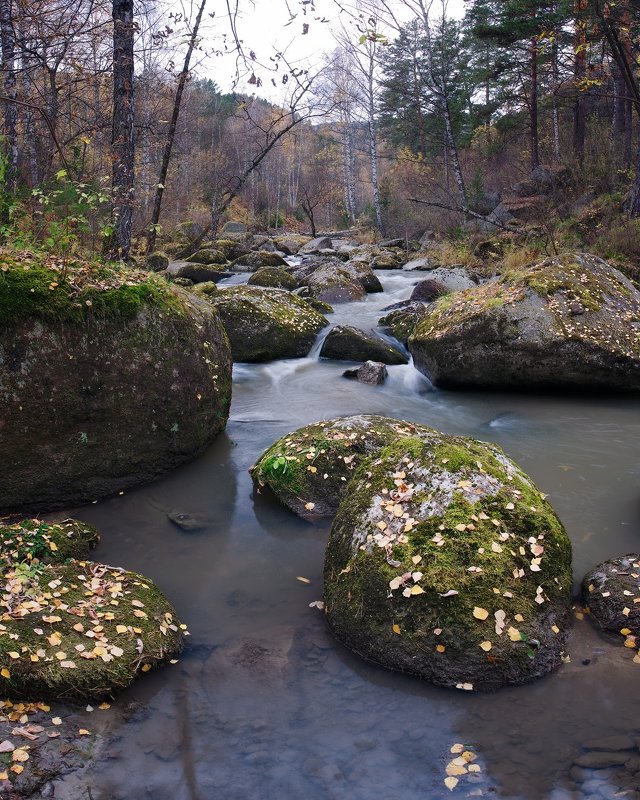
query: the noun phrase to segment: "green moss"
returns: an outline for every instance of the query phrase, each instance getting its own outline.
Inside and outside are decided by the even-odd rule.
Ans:
[[[44,253],[3,250],[0,254],[0,329],[27,317],[36,317],[48,321],[80,323],[91,317],[134,318],[146,304],[157,305],[170,312],[183,313],[183,305],[161,277],[131,270],[121,266],[98,263],[76,262],[62,265]]]
[[[140,671],[145,672],[177,654],[181,648],[183,635],[174,611],[159,590],[147,579],[140,575],[89,562],[73,560],[64,565],[51,565],[26,573],[12,567],[4,571],[4,612],[0,617],[0,690],[5,696],[80,701],[105,698],[128,686]]]
[[[251,275],[247,285],[278,288],[289,290],[295,289],[298,285],[297,280],[291,275],[283,269],[276,267],[265,267],[259,269]]]
[[[336,512],[340,498],[359,463],[371,453],[385,446],[399,436],[410,436],[419,430],[426,436],[428,429],[399,421],[371,415],[335,419],[306,426],[283,437],[264,452],[250,471],[253,479],[260,486],[266,486],[287,506],[300,515],[330,515]],[[310,502],[311,508],[305,508]]]
[[[78,701],[109,696],[130,684],[139,671],[145,672],[178,653],[182,646],[183,632],[172,608],[158,589],[144,576],[107,566],[81,560],[98,541],[98,533],[93,527],[74,520],[53,524],[34,519],[0,527],[0,691],[5,696]]]
[[[99,536],[95,527],[70,519],[60,523],[51,523],[35,519],[26,519],[10,525],[0,526],[0,569],[6,569],[9,564],[22,562],[59,563],[69,558],[84,558],[98,544]]]
[[[531,481],[494,445],[435,434],[435,441],[400,440],[361,463],[348,488],[331,532],[325,569],[325,599],[331,625],[341,639],[368,658],[411,672],[422,658],[421,675],[452,686],[445,669],[462,672],[476,663],[480,674],[488,665],[478,643],[492,642],[498,686],[500,669],[520,680],[530,670],[521,666],[529,660],[538,664],[537,644],[544,624],[544,636],[555,637],[544,622],[548,614],[566,619],[571,589],[571,546],[561,523]],[[503,613],[507,624],[500,635],[494,631],[496,611]],[[437,660],[437,645],[447,653],[441,673],[429,654]],[[401,588],[415,586],[422,591],[405,598]],[[473,615],[476,607],[487,611],[486,621]],[[558,649],[552,644],[548,651],[559,664]],[[394,589],[390,583],[404,575],[404,582]],[[507,627],[518,632],[515,641],[506,632]],[[393,511],[402,508],[400,520]]]

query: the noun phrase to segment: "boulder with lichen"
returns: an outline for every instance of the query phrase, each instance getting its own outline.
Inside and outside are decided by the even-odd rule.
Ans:
[[[506,273],[480,286],[448,295],[437,300],[418,324],[408,343],[415,365],[437,385],[448,387],[575,389],[584,388],[619,391],[636,391],[640,389],[640,293],[629,279],[600,258],[591,255],[571,253],[546,259]]]

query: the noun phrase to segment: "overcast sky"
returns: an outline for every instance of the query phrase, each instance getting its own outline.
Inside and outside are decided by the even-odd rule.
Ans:
[[[267,66],[274,65],[270,59],[277,52],[284,52],[290,64],[313,71],[322,61],[323,55],[336,47],[332,36],[332,29],[340,26],[342,20],[347,27],[353,29],[354,40],[359,35],[348,15],[340,14],[336,0],[315,0],[315,11],[308,11],[305,15],[298,0],[240,0],[240,9],[236,24],[236,28],[246,52],[254,51],[258,61]],[[214,79],[223,90],[228,91],[232,88],[236,70],[234,57],[213,57],[202,64],[201,70]],[[219,32],[223,29],[229,32],[229,23],[226,17],[226,0],[209,0],[209,10],[216,10],[216,19],[208,21],[205,37],[216,35],[217,46],[220,46]],[[277,95],[271,83],[272,76],[279,82],[282,73],[268,73],[263,66],[255,71],[263,80],[264,88],[255,92],[275,100]],[[464,14],[464,0],[447,0],[447,15],[459,18]],[[254,92],[255,87],[242,82],[236,88],[240,91]],[[441,14],[441,0],[434,0],[434,16]],[[309,25],[307,34],[302,33],[305,22]],[[397,0],[398,9],[402,9],[402,1]],[[292,21],[290,15],[296,15]]]

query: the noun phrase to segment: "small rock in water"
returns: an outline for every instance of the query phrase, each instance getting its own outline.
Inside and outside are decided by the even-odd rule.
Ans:
[[[591,739],[583,743],[583,747],[588,750],[613,751],[636,750],[636,743],[628,736],[622,735],[615,735],[613,736]]]
[[[167,514],[168,519],[184,531],[190,532],[200,530],[204,528],[209,524],[209,520],[204,515],[196,514],[191,514],[174,511]]]
[[[356,379],[360,382],[370,385],[380,385],[384,383],[388,374],[386,367],[383,363],[369,360],[365,362],[362,366],[356,369],[347,370],[343,373],[343,377]]]
[[[592,751],[576,758],[574,761],[574,765],[591,769],[603,769],[614,766],[619,766],[623,765],[629,760],[630,756],[629,752],[610,752]]]

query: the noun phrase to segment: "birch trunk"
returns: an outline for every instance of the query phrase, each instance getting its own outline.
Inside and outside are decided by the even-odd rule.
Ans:
[[[182,70],[179,77],[171,120],[164,149],[158,181],[156,186],[151,223],[147,235],[147,251],[152,252],[155,247],[158,225],[160,217],[162,201],[180,110],[182,98],[188,77],[191,57],[195,48],[202,17],[207,0],[202,0],[198,10],[195,22],[192,30],[186,55]]]

